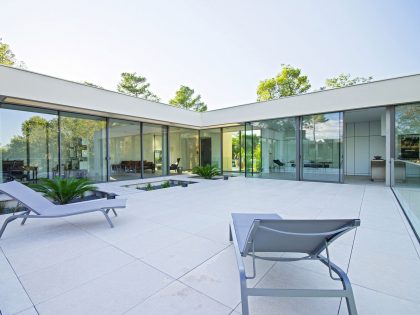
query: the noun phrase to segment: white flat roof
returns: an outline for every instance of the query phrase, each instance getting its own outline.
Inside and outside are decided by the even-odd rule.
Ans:
[[[224,108],[201,113],[177,108],[170,105],[150,101],[99,88],[92,87],[82,84],[20,69],[0,65],[0,96],[6,97],[7,101],[47,108],[94,114],[117,118],[131,119],[198,128],[227,125],[251,121],[285,117],[291,117],[316,113],[340,111],[416,102],[420,102],[420,74],[371,82],[343,88],[313,92],[266,102],[260,102]]]

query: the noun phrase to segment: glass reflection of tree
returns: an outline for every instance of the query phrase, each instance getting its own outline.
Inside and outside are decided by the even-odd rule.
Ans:
[[[45,172],[47,177],[49,176],[50,166],[50,147],[57,144],[57,119],[52,119],[51,121],[39,116],[33,116],[22,123],[21,128],[22,135],[16,135],[11,138],[9,143],[3,150],[3,160],[23,160],[26,167],[37,167],[40,174],[41,173]]]
[[[406,134],[420,134],[420,105],[416,104],[417,105],[406,105],[398,107],[395,114],[396,127],[396,131],[398,135]]]
[[[231,138],[232,140],[232,158],[235,162],[235,166],[239,166],[239,170],[241,170],[241,157],[242,157],[244,153],[243,151],[243,147],[241,144],[241,136],[240,132],[236,132],[238,133],[233,133]]]
[[[316,115],[304,116],[302,119],[302,129],[305,130],[312,130],[312,140],[314,145],[314,161],[317,161],[318,145],[316,137],[316,125],[323,124],[321,123],[326,123],[329,119],[324,115],[326,114],[314,114]],[[308,139],[308,136],[305,132],[305,135],[304,135],[306,139],[311,140],[311,139]]]
[[[420,126],[420,104],[415,104],[413,105],[404,105],[396,107],[395,115],[396,141],[397,158],[410,160],[419,161],[419,148]]]
[[[87,152],[92,163],[94,159],[94,150],[93,150],[95,135],[96,132],[104,130],[106,125],[105,121],[94,120],[69,117],[61,117],[60,125],[61,133],[61,142],[62,158],[65,163],[64,167],[68,169],[76,169],[80,166],[78,164],[81,158],[81,152],[84,146],[87,146]],[[75,161],[75,165],[73,165],[73,158]],[[77,163],[76,159],[80,159]]]

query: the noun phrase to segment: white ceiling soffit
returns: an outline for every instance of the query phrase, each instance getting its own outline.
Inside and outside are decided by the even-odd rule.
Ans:
[[[271,101],[235,106],[201,113],[177,108],[164,104],[145,100],[98,88],[90,87],[85,85],[24,70],[0,65],[0,95],[28,100],[37,101],[43,104],[56,104],[55,106],[65,106],[66,110],[85,111],[113,117],[148,121],[153,122],[165,122],[170,125],[180,125],[201,128],[230,125],[248,121],[255,121],[275,118],[290,117],[317,113],[349,110],[415,102],[420,102],[420,75],[415,75],[378,81],[349,87],[309,93],[297,96],[287,97]]]

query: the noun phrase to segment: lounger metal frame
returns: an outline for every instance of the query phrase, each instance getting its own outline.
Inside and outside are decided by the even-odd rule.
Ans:
[[[82,214],[99,211],[103,213],[107,221],[111,228],[115,227],[114,226],[108,214],[111,209],[116,217],[118,215],[117,214],[114,208],[110,208],[108,209],[97,209],[93,210],[76,212],[69,214],[47,215],[32,215],[29,213],[33,210],[27,210],[22,213],[18,214],[12,214],[14,215],[8,217],[4,222],[1,229],[0,230],[0,238],[1,238],[8,224],[13,221],[17,219],[22,218],[23,219],[20,225],[24,225],[27,219],[30,218],[58,218],[65,217]]]
[[[350,230],[360,226],[360,220],[354,220],[352,224],[343,227],[337,230],[324,233],[297,233],[272,229],[260,225],[260,220],[256,219],[249,232],[247,246],[242,255],[239,248],[234,224],[231,221],[229,233],[230,241],[233,241],[240,278],[240,283],[242,307],[242,315],[248,315],[249,311],[248,296],[255,296],[297,297],[345,297],[349,315],[357,315],[357,310],[351,284],[347,274],[330,260],[328,246],[332,242],[339,237]],[[342,290],[332,289],[284,289],[262,288],[248,288],[247,281],[256,277],[255,259],[266,260],[280,262],[286,262],[304,260],[317,260],[321,262],[328,268],[332,279],[341,281],[343,288]],[[278,233],[286,235],[303,236],[303,237],[320,236],[333,236],[317,249],[315,254],[298,258],[274,257],[263,257],[255,255],[253,239],[259,229],[269,230],[274,233]],[[253,272],[252,276],[247,276],[243,257],[248,255],[253,257]],[[327,258],[320,254],[326,249]],[[334,277],[333,273],[338,274],[338,278]]]
[[[98,206],[94,206],[94,201],[80,202],[84,204],[91,203],[93,208],[78,211],[64,212],[59,212],[52,214],[43,214],[38,211],[30,206],[28,202],[24,203],[17,196],[7,192],[0,189],[1,193],[5,194],[14,199],[18,202],[18,206],[20,205],[27,210],[17,214],[14,213],[10,216],[6,218],[0,230],[0,238],[1,238],[8,224],[13,221],[17,219],[22,219],[21,225],[24,225],[28,218],[34,219],[49,218],[60,218],[100,211],[103,213],[107,221],[111,228],[115,227],[114,226],[108,214],[111,210],[116,217],[117,215],[115,208],[124,208],[126,204],[122,205],[113,205],[113,207],[108,206],[104,205]],[[109,199],[109,203],[115,201],[115,199]],[[30,214],[31,212],[36,214]],[[54,205],[51,203],[52,206],[56,206]]]

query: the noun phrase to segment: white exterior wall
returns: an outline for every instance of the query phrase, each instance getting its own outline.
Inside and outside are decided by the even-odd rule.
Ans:
[[[201,114],[193,111],[179,109],[172,106],[155,102],[145,100],[102,89],[91,87],[85,85],[27,71],[4,66],[0,66],[0,95],[27,100],[59,105],[65,110],[78,112],[80,109],[89,110],[100,115],[119,118],[124,117],[137,120],[141,118],[169,124],[174,123],[189,126],[201,126]]]
[[[201,128],[276,118],[289,117],[318,113],[341,111],[389,105],[393,105],[420,101],[420,74],[368,83],[344,88],[321,91],[265,102],[237,106],[201,113],[175,108],[169,105],[149,101],[60,79],[23,70],[0,65],[0,96],[46,103],[38,106],[78,112],[84,112],[89,111],[101,116],[151,121],[173,125],[187,126],[195,128]]]
[[[203,114],[202,124],[206,126],[249,121],[255,121],[276,118],[300,116],[310,114],[341,111],[381,106],[415,102],[420,100],[420,75],[403,77],[373,82],[354,86],[311,93],[265,102],[230,107],[218,110],[209,111]]]

